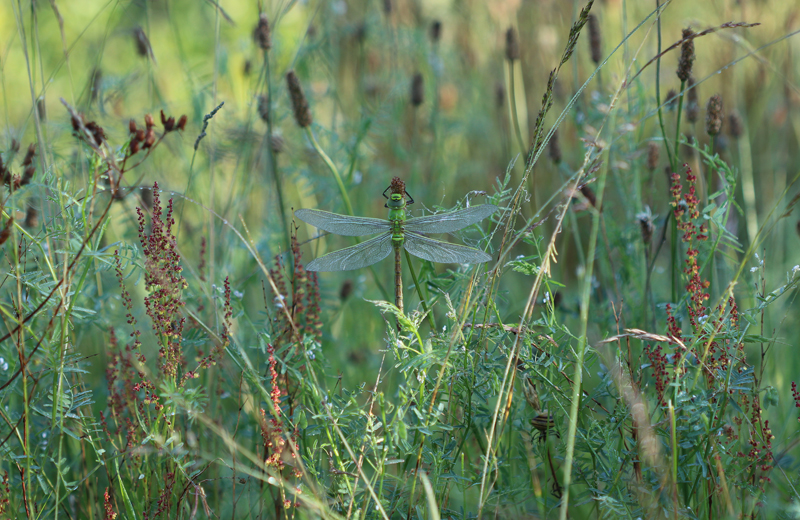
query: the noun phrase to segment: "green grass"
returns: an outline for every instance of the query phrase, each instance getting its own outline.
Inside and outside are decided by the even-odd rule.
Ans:
[[[749,518],[798,518],[797,340],[800,231],[797,214],[800,120],[796,36],[789,3],[775,1],[707,3],[569,2],[265,2],[270,38],[254,39],[259,3],[169,2],[11,2],[0,7],[0,66],[3,178],[0,296],[0,518]],[[405,315],[393,308],[393,262],[345,273],[307,273],[302,266],[314,257],[356,243],[292,220],[292,209],[309,208],[385,218],[383,191],[395,175],[404,179],[416,215],[487,202],[502,210],[454,239],[493,254],[488,264],[463,266],[412,260],[419,289],[405,266]],[[697,34],[691,83],[677,78],[681,30],[689,24]],[[720,135],[706,134],[706,103],[719,92],[726,112]],[[285,76],[294,70],[311,111],[299,116]],[[505,49],[508,27],[514,27],[520,56]],[[587,13],[595,14],[601,34],[590,37]],[[601,59],[594,63],[589,42],[599,42]],[[441,38],[431,37],[435,20],[441,21]]]

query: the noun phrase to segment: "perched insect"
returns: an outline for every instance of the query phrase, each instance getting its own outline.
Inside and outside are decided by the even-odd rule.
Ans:
[[[305,268],[309,271],[341,271],[357,269],[371,265],[387,257],[394,251],[395,255],[396,297],[401,288],[401,250],[431,262],[468,264],[487,262],[492,258],[486,252],[470,247],[453,244],[427,237],[424,233],[447,233],[456,231],[476,223],[494,213],[499,208],[490,204],[479,205],[452,212],[407,219],[406,208],[415,201],[406,193],[403,181],[396,177],[382,195],[388,199],[386,206],[389,210],[388,219],[383,219],[343,215],[315,209],[302,209],[295,211],[295,217],[324,231],[346,236],[360,236],[378,233],[382,234],[365,242],[327,254],[310,262]],[[391,196],[385,195],[391,189]]]

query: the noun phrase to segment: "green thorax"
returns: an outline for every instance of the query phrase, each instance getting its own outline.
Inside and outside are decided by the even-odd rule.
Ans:
[[[404,241],[404,232],[403,225],[406,219],[406,214],[405,210],[406,206],[406,201],[402,194],[392,194],[391,197],[387,203],[387,207],[389,208],[389,215],[388,219],[392,222],[392,242],[395,247],[400,247]]]

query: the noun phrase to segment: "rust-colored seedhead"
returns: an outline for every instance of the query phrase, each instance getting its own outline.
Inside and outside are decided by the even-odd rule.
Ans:
[[[398,177],[396,175],[392,180],[390,186],[390,190],[392,194],[396,194],[405,195],[405,182]]]

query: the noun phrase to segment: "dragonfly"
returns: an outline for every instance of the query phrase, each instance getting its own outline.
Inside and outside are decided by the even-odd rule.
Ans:
[[[403,250],[415,256],[432,262],[468,264],[488,262],[491,258],[490,254],[475,248],[450,243],[425,236],[430,233],[449,233],[465,228],[482,220],[494,213],[499,208],[491,204],[478,205],[452,212],[409,218],[406,209],[414,201],[405,190],[404,182],[395,176],[389,187],[382,193],[387,200],[385,207],[389,209],[388,219],[383,219],[343,215],[316,209],[300,209],[294,212],[297,218],[321,230],[344,236],[362,236],[380,233],[380,235],[359,244],[329,253],[312,261],[306,266],[306,270],[322,272],[354,270],[371,265],[395,253],[395,282],[397,307],[402,310],[402,285],[400,255]],[[386,192],[391,190],[391,195],[387,197]]]

